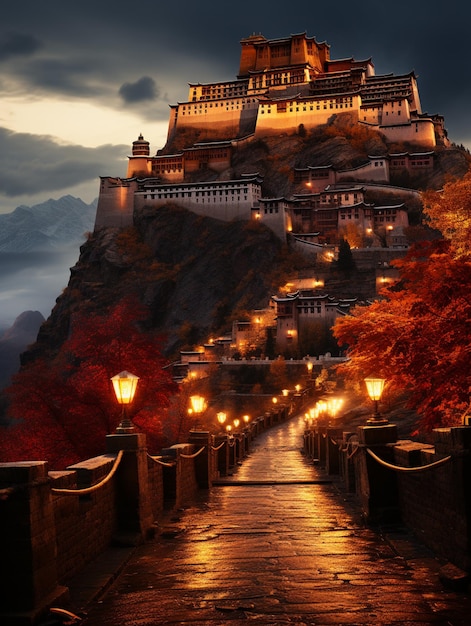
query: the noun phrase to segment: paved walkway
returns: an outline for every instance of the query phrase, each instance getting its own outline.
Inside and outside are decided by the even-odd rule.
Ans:
[[[471,604],[468,595],[445,591],[438,580],[439,562],[405,532],[378,534],[364,526],[353,496],[343,492],[340,486],[307,461],[301,453],[303,420],[295,418],[266,432],[255,440],[250,456],[244,460],[233,478],[213,489],[192,506],[165,521],[155,539],[138,548],[106,594],[87,608],[86,626],[145,626],[182,624],[194,626],[255,623],[272,626],[290,624],[321,625],[467,625],[471,623]]]

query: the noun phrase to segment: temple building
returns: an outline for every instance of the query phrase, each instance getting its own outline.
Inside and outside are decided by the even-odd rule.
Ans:
[[[398,248],[406,246],[404,230],[408,225],[408,213],[403,198],[416,192],[391,186],[391,176],[413,175],[430,172],[434,166],[434,148],[447,142],[443,117],[422,114],[416,76],[413,72],[403,75],[376,75],[372,60],[330,59],[330,45],[302,33],[279,39],[268,39],[258,33],[242,40],[238,73],[235,80],[204,84],[190,83],[187,101],[170,106],[167,145],[152,156],[149,143],[141,133],[133,143],[125,177],[101,177],[95,228],[132,225],[134,212],[145,206],[156,210],[164,204],[176,204],[199,214],[227,221],[257,219],[270,228],[284,241],[289,238],[306,252],[325,255],[325,246],[334,246],[343,235],[358,242],[358,246],[384,245]],[[271,133],[297,133],[301,127],[308,130],[344,114],[353,122],[378,131],[391,141],[417,144],[419,151],[369,156],[367,162],[354,168],[340,169],[329,164],[295,168],[290,174],[290,197],[263,197],[263,179],[256,173],[230,173],[234,155],[239,147]],[[381,207],[365,201],[365,190],[386,188],[390,196],[398,195],[398,202]],[[185,133],[180,134],[179,149],[172,149],[172,142],[180,131],[189,131],[187,145],[182,146]]]
[[[388,140],[396,142],[405,141],[414,142],[430,148],[446,141],[443,116],[422,113],[416,74],[412,72],[402,75],[376,75],[372,59],[357,61],[352,58],[334,60],[330,58],[330,47],[326,42],[318,43],[314,38],[302,33],[285,38],[270,40],[259,34],[241,40],[241,48],[239,72],[235,80],[208,84],[190,83],[187,101],[171,105],[168,133],[169,143],[182,129],[197,129],[205,140],[227,140],[252,134],[257,136],[283,132],[292,132],[302,126],[307,129],[327,123],[333,114],[348,113],[356,121],[382,133]]]

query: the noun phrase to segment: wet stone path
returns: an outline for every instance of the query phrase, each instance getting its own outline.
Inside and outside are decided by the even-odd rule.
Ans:
[[[216,487],[190,507],[169,517],[153,540],[140,547],[105,595],[88,608],[87,626],[215,625],[255,623],[274,626],[288,624],[323,625],[467,625],[471,623],[471,606],[469,596],[444,590],[438,579],[439,564],[432,554],[400,529],[383,535],[365,526],[353,496],[344,492],[336,479],[332,481],[301,454],[303,423],[301,418],[295,418],[262,434],[253,442],[250,454],[230,479]]]

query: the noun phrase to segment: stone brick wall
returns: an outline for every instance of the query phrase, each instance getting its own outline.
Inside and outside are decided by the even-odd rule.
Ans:
[[[439,556],[447,559],[464,570],[471,571],[471,525],[470,512],[471,498],[470,489],[471,467],[469,455],[471,439],[471,427],[438,429],[434,431],[434,445],[428,445],[411,442],[400,443],[394,447],[394,456],[396,464],[406,467],[426,466],[451,455],[451,460],[441,465],[414,472],[398,472],[398,483],[399,503],[403,521]]]
[[[115,483],[111,480],[88,495],[53,494],[53,507],[56,535],[58,576],[60,581],[66,581],[79,571],[89,562],[95,558],[109,546],[116,528]],[[52,489],[84,489],[96,484],[109,474],[115,459],[109,456],[101,456],[73,466],[67,472],[50,472]]]

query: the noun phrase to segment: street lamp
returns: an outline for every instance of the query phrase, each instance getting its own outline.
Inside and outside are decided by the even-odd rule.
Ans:
[[[117,433],[130,433],[134,431],[134,425],[127,415],[126,408],[127,405],[132,403],[136,390],[139,377],[132,374],[126,371],[123,371],[111,378],[117,401],[122,407],[122,415],[121,420],[116,430]]]
[[[205,398],[199,395],[193,395],[191,396],[190,397],[190,401],[192,412],[198,415],[199,415],[205,411],[206,407],[206,402]]]
[[[378,408],[378,404],[383,392],[385,383],[385,379],[372,377],[364,379],[369,397],[374,403],[374,413],[373,418],[367,419],[367,424],[372,425],[383,425],[388,424],[388,420],[381,417]]]
[[[192,415],[195,414],[199,419],[206,409],[207,403],[206,405],[206,400],[203,396],[197,395],[193,395],[189,397],[191,406],[187,412]]]
[[[218,422],[222,429],[224,423],[225,423],[227,416],[228,415],[224,412],[218,412],[216,417],[217,417]]]

